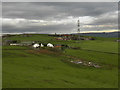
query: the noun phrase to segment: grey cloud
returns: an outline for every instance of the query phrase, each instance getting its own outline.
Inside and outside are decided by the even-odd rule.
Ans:
[[[113,11],[115,12],[107,12],[107,13],[100,16],[95,19],[91,24],[94,25],[108,25],[106,24],[113,25],[117,25],[118,23],[118,13],[115,13],[118,11]]]
[[[111,3],[105,2],[107,3],[101,3],[103,2],[99,3],[95,2],[96,3],[84,2],[78,3],[74,2],[70,3],[71,2],[48,2],[44,3],[40,2],[34,3],[24,3],[26,2],[20,3],[5,3],[7,2],[3,3],[3,17],[14,18],[25,18],[32,19],[30,18],[35,19],[44,19],[53,17],[58,18],[66,18],[66,16],[73,16],[77,17],[82,16],[97,16],[107,12],[116,10],[117,8],[117,3]]]
[[[13,2],[15,3],[5,2],[3,4],[3,18],[23,18],[27,20],[46,20],[50,21],[54,20],[58,21],[60,20],[64,20],[70,16],[71,16],[74,18],[82,17],[85,16],[89,16],[97,19],[93,20],[89,25],[105,25],[110,23],[112,26],[112,24],[116,26],[114,27],[102,27],[85,28],[81,28],[83,32],[84,31],[92,31],[108,29],[117,29],[116,24],[117,24],[116,20],[117,22],[117,14],[111,14],[111,12],[114,12],[118,10],[117,2],[105,2],[107,3],[101,2],[92,2],[94,3],[88,2],[81,2],[77,3],[73,2],[46,2],[29,3],[21,2],[23,3],[18,2],[20,3]],[[65,25],[64,24],[60,24],[41,26],[35,26],[31,24],[28,28],[27,25],[27,24],[23,22],[24,23],[24,27],[20,28],[13,25],[14,26],[8,25],[10,24],[4,25],[3,26],[3,33],[7,32],[11,33],[18,32],[38,32],[55,33],[53,32],[60,33],[68,33],[72,32],[77,31],[77,23],[69,23]],[[110,15],[106,16],[105,15],[110,13]],[[33,24],[36,23],[38,22],[33,22]],[[112,16],[116,16],[116,17],[110,17]],[[28,23],[30,23],[29,21]]]
[[[51,33],[56,33],[54,32],[59,33],[65,32],[63,33],[67,32],[68,33],[72,32],[75,26],[74,24],[70,24],[62,25],[64,24],[60,24],[58,25],[54,25],[40,26],[32,26],[32,25],[28,27],[21,27],[23,28],[14,27],[10,25],[3,25],[3,33],[7,33],[5,32],[10,33],[14,33],[18,32],[16,33],[29,32],[37,32],[42,33],[40,32]]]
[[[83,2],[83,0],[60,0],[62,1],[56,0],[5,0],[1,2]],[[84,2],[119,2],[119,0],[84,0]]]
[[[97,26],[99,27],[86,28],[82,28],[81,31],[96,31],[109,30],[115,30],[119,28],[116,26],[109,27],[107,26],[101,27]]]

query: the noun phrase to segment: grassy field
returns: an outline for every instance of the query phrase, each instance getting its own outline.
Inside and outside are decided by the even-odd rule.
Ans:
[[[3,60],[2,59],[3,73],[2,71],[3,77],[3,88],[117,88],[118,86],[118,67],[117,69],[118,63],[118,43],[114,41],[117,38],[96,38],[96,40],[92,41],[58,41],[54,40],[54,37],[50,37],[47,35],[34,35],[30,37],[15,36],[7,38],[5,39],[8,40],[15,40],[28,41],[37,40],[45,43],[46,42],[50,42],[54,44],[66,44],[70,46],[71,47],[80,47],[80,49],[75,49],[69,48],[64,51],[66,52],[63,52],[59,50],[55,50],[47,48],[45,49],[33,49],[29,47],[15,46],[3,46],[2,54]],[[69,59],[65,56],[70,55],[79,59],[83,60],[96,62],[105,65],[107,65],[111,68],[97,68],[87,67],[81,66],[83,67],[78,67],[78,65],[74,65],[70,63],[66,63],[61,60],[65,60]]]

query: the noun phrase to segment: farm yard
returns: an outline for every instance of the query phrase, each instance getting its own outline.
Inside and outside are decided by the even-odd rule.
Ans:
[[[118,88],[118,54],[119,56],[118,49],[118,44],[115,40],[119,39],[117,38],[109,38],[95,37],[94,36],[95,40],[73,40],[71,39],[67,40],[66,38],[59,40],[55,38],[57,37],[46,35],[48,34],[32,34],[30,35],[17,35],[5,37],[3,38],[2,57],[2,66],[3,71],[2,72],[3,76],[2,80],[3,84],[3,88]],[[64,48],[60,47],[52,48],[47,47],[41,48],[34,48],[31,46],[15,46],[9,45],[5,43],[8,39],[10,41],[15,40],[20,42],[17,43],[24,42],[30,42],[34,41],[44,43],[50,43],[54,45],[65,45],[70,46]]]

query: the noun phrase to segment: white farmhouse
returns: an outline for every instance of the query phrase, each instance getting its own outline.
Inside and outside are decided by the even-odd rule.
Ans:
[[[41,43],[40,47],[44,47],[45,46]]]
[[[17,46],[21,44],[19,44],[13,43],[9,44],[12,46]]]
[[[34,48],[38,48],[40,45],[36,43],[36,44],[33,45]]]
[[[49,43],[48,42],[47,47],[52,47],[53,48],[54,47],[53,44]]]

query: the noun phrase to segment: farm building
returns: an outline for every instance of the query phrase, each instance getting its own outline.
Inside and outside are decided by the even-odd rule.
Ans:
[[[44,46],[41,42],[40,47],[44,47]]]
[[[53,44],[49,43],[48,42],[47,47],[49,47],[53,48],[55,46]]]
[[[37,43],[35,44],[33,44],[33,48],[39,48],[41,46]]]
[[[32,45],[33,42],[31,41],[26,41],[19,43],[23,46],[28,46]]]
[[[16,44],[20,42],[21,41],[13,40],[6,40],[1,44],[5,45]]]
[[[22,34],[22,37],[31,37],[33,35],[27,34]]]
[[[120,40],[115,40],[118,42],[120,42]]]
[[[45,47],[49,47],[53,48],[54,46],[54,45],[50,43],[46,44],[39,43],[35,43],[31,46],[35,48]]]

